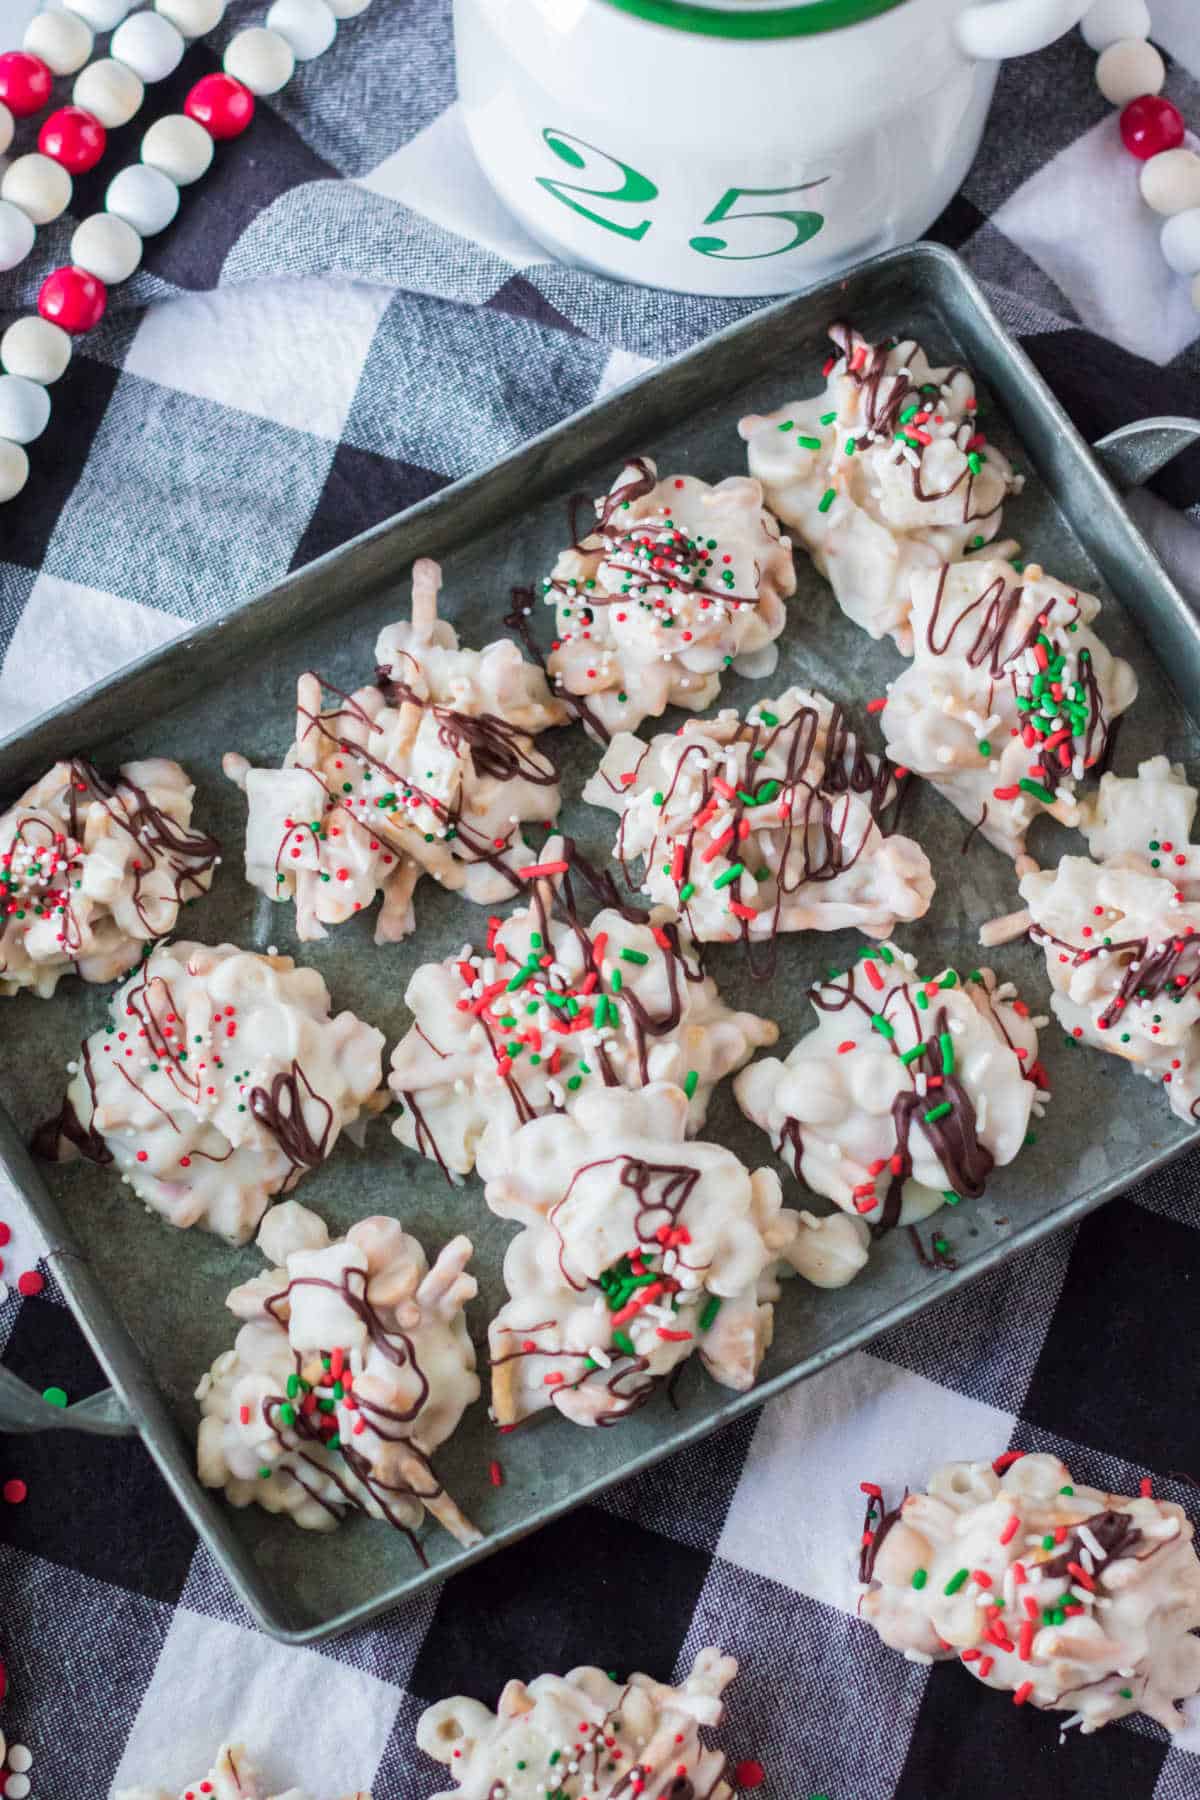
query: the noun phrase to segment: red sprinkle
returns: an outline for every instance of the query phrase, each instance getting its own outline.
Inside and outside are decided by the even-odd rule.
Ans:
[[[733,1780],[736,1788],[745,1789],[755,1789],[762,1785],[766,1779],[766,1772],[762,1764],[755,1759],[747,1759],[738,1763],[733,1772]]]
[[[522,878],[529,879],[559,875],[567,872],[568,864],[566,860],[560,860],[545,863],[528,865],[519,871]]]
[[[887,696],[875,698],[867,702],[866,709],[868,713],[878,713],[885,709],[887,704]]]
[[[498,1460],[494,1460],[490,1463],[489,1472],[489,1476],[491,1483],[494,1487],[501,1487],[504,1483],[504,1477],[502,1467]]]
[[[1011,1541],[1019,1528],[1020,1521],[1017,1515],[1013,1513],[1008,1520],[1000,1536],[999,1542],[1004,1546]]]
[[[1013,1695],[1013,1702],[1017,1707],[1025,1704],[1033,1690],[1033,1681],[1024,1681],[1015,1691]]]
[[[985,1679],[989,1676],[994,1666],[994,1659],[990,1656],[985,1656],[980,1660],[978,1672],[981,1679]]]
[[[837,1054],[844,1054],[849,1052],[856,1048],[856,1043],[852,1040],[847,1040],[838,1045],[837,1050]]]
[[[1019,1656],[1021,1660],[1031,1661],[1033,1641],[1035,1632],[1035,1624],[1033,1618],[1027,1618],[1021,1625],[1019,1640]]]
[[[4,1501],[14,1505],[23,1503],[27,1497],[28,1490],[25,1482],[19,1478],[11,1478],[4,1483],[2,1491]]]
[[[1096,1591],[1096,1583],[1092,1577],[1079,1563],[1072,1561],[1067,1564],[1068,1572],[1083,1586],[1090,1591]]]
[[[876,991],[882,991],[884,982],[877,968],[873,959],[867,959],[864,964],[865,969],[869,983]]]
[[[860,1491],[874,1499],[878,1500],[882,1500],[882,1491],[880,1485],[870,1482],[864,1481],[860,1483]]]
[[[1027,1453],[1020,1450],[1011,1450],[1003,1453],[992,1461],[993,1473],[1000,1474],[1021,1458]]]
[[[30,1270],[22,1273],[18,1279],[17,1286],[20,1293],[26,1297],[33,1297],[39,1295],[45,1287],[44,1277],[37,1270]]]
[[[1142,1497],[1152,1497],[1152,1482],[1150,1477],[1144,1477],[1139,1484],[1139,1492]]]

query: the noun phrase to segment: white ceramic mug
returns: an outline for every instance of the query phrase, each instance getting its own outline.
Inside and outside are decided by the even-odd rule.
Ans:
[[[978,148],[1000,58],[1039,49],[1079,21],[1090,0],[454,0],[459,88],[468,130],[483,170],[511,211],[557,258],[633,281],[695,293],[754,296],[788,291],[921,234],[956,192]]]

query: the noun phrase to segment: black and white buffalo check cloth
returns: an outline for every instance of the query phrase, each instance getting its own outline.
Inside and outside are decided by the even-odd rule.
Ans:
[[[1177,1739],[1139,1722],[1059,1746],[1056,1720],[987,1693],[956,1667],[920,1668],[888,1652],[852,1617],[847,1554],[861,1526],[860,1479],[917,1484],[938,1459],[1022,1447],[1059,1451],[1081,1479],[1130,1493],[1143,1473],[1197,1515],[1197,1496],[1171,1472],[1200,1474],[1200,1161],[1188,1161],[707,1443],[381,1622],[317,1651],[284,1648],[255,1632],[137,1445],[61,1436],[0,1441],[0,1480],[23,1479],[29,1500],[0,1506],[0,1644],[12,1687],[0,1725],[34,1750],[33,1800],[93,1800],[138,1781],[182,1788],[227,1733],[253,1740],[281,1789],[296,1781],[319,1800],[361,1786],[380,1800],[422,1800],[443,1782],[412,1746],[420,1708],[456,1691],[494,1701],[506,1678],[585,1662],[678,1677],[701,1646],[719,1642],[743,1663],[723,1739],[733,1759],[758,1758],[770,1799],[1195,1800],[1200,1793],[1200,1704]],[[499,208],[471,161],[455,99],[448,0],[377,0],[276,98],[195,187],[59,383],[25,496],[0,514],[0,735],[121,663],[499,454],[750,307],[640,291],[552,265]],[[1087,435],[1149,413],[1200,411],[1200,317],[1166,267],[1084,43],[1077,35],[1004,69],[984,151],[936,233],[961,250]],[[51,1281],[43,1295],[0,1306],[0,1345],[11,1369],[82,1398],[102,1379]],[[1169,57],[1168,93],[1200,124],[1200,11],[1195,0],[1152,0],[1156,37]],[[45,270],[65,260],[73,221],[66,217],[42,231],[33,260],[0,282],[0,324],[31,306]],[[236,0],[215,38],[193,47],[153,103],[173,111],[234,30],[263,11]],[[79,213],[99,205],[109,171],[136,153],[144,116],[118,133],[103,165],[75,185]],[[12,1195],[0,1195],[10,1281],[40,1250]],[[1200,456],[1161,477],[1159,494],[1185,512],[1200,500]],[[0,0],[0,47],[16,43],[34,0]],[[1164,508],[1151,523],[1185,547],[1189,528]]]

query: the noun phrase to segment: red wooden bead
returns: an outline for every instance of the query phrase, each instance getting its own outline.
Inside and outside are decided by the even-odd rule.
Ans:
[[[38,144],[42,153],[60,164],[72,175],[87,173],[101,160],[106,146],[107,132],[99,119],[86,110],[72,105],[57,109],[46,118],[39,133]]]
[[[188,94],[184,104],[184,113],[203,127],[216,140],[229,139],[241,134],[251,122],[255,108],[255,97],[243,84],[223,73],[212,73],[200,79]]]
[[[49,100],[52,89],[52,75],[50,69],[40,58],[22,51],[10,51],[0,56],[0,99],[17,118],[29,116],[40,110]]]
[[[38,310],[42,317],[72,334],[85,333],[99,323],[106,309],[107,291],[105,284],[87,271],[77,266],[69,265],[60,268],[49,275],[43,283],[38,296]]]
[[[1185,122],[1179,110],[1171,101],[1160,95],[1144,95],[1129,102],[1120,115],[1120,131],[1124,147],[1138,160],[1147,160],[1164,151],[1176,148],[1184,142]]]

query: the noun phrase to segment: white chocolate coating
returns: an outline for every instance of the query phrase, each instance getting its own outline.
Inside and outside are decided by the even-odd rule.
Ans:
[[[208,890],[219,856],[216,841],[190,829],[194,789],[183,769],[173,761],[157,758],[124,764],[111,784],[82,758],[59,762],[0,817],[0,996],[9,997],[26,988],[41,997],[51,997],[63,976],[73,972],[90,982],[107,983],[125,974],[138,960],[146,943],[174,931],[182,904]]]
[[[242,1744],[224,1744],[219,1750],[215,1765],[206,1776],[197,1777],[181,1792],[173,1793],[164,1788],[139,1786],[119,1792],[114,1800],[309,1800],[306,1791],[293,1787],[273,1797],[268,1795],[266,1780],[252,1762]],[[347,1794],[344,1800],[371,1800],[370,1794],[358,1789],[354,1794]]]
[[[1138,685],[1130,665],[1111,655],[1090,628],[1100,601],[1049,577],[1032,563],[1021,574],[1001,559],[974,559],[916,573],[911,582],[914,661],[891,686],[881,720],[890,759],[929,779],[993,846],[1016,859],[1025,852],[1025,834],[1037,814],[1046,812],[1067,826],[1079,822],[1075,785],[1102,757],[1113,721],[1133,703]]]
[[[250,1238],[274,1195],[292,1190],[305,1172],[330,1155],[342,1131],[388,1103],[381,1086],[383,1035],[347,1011],[330,1018],[330,995],[320,974],[285,957],[178,941],[158,948],[111,999],[111,1022],[85,1039],[60,1118],[39,1133],[39,1149],[67,1160],[81,1151],[99,1162],[112,1161],[144,1205],[181,1229],[200,1224],[236,1246]]]
[[[281,769],[254,769],[239,754],[225,756],[224,770],[247,794],[246,878],[271,901],[295,900],[298,935],[303,942],[318,939],[383,894],[375,941],[394,942],[415,929],[412,894],[424,873],[481,905],[510,897],[520,886],[510,869],[529,858],[520,834],[523,822],[553,820],[561,801],[555,766],[532,744],[534,735],[569,719],[568,707],[550,694],[544,675],[507,639],[479,651],[460,649],[452,625],[436,616],[441,570],[423,558],[413,568],[413,621],[385,627],[374,651],[379,680],[322,710],[322,680],[311,671],[298,678],[296,736]]]
[[[1101,779],[1098,789],[1079,803],[1079,822],[1093,859],[1113,867],[1130,867],[1145,873],[1161,872],[1187,900],[1200,900],[1200,850],[1189,842],[1199,795],[1187,780],[1183,767],[1160,755],[1139,763],[1136,777],[1121,777],[1109,771]]]
[[[767,415],[749,415],[738,428],[747,443],[750,472],[761,481],[768,505],[797,534],[832,587],[843,612],[877,639],[890,634],[904,654],[912,654],[909,583],[915,571],[960,558],[972,543],[992,542],[1000,528],[1002,501],[1023,487],[1005,456],[978,431],[974,415],[975,383],[968,370],[932,367],[915,341],[872,347],[851,327],[837,324],[829,333],[839,353],[827,364],[825,393],[807,400],[791,400]]]
[[[1064,1030],[1077,1041],[1121,1058],[1164,1086],[1173,1111],[1187,1123],[1195,1123],[1200,1076],[1200,901],[1184,899],[1166,865],[1158,872],[1133,866],[1097,864],[1083,857],[1063,857],[1054,871],[1028,873],[1019,886],[1029,911],[1029,938],[1043,949],[1053,992],[1050,1005]]]
[[[991,970],[980,969],[964,982],[950,971],[928,982],[917,975],[915,959],[891,944],[864,951],[848,971],[809,990],[819,1024],[798,1041],[786,1060],[761,1059],[735,1079],[735,1094],[744,1113],[768,1134],[782,1160],[813,1191],[880,1228],[911,1224],[929,1215],[947,1200],[979,1197],[993,1168],[1013,1161],[1024,1143],[1032,1114],[1047,1095],[1038,1085],[1037,1021],[1008,984],[999,987]],[[950,1114],[928,1120],[926,1115],[949,1103]],[[923,1055],[908,1054],[921,1042],[929,1046]]]
[[[803,1231],[796,1214],[782,1209],[780,1183],[769,1169],[748,1172],[732,1153],[712,1143],[685,1142],[688,1102],[679,1088],[658,1081],[637,1092],[592,1087],[570,1116],[555,1114],[530,1122],[508,1140],[507,1167],[488,1181],[485,1198],[493,1212],[525,1226],[504,1255],[504,1280],[511,1297],[489,1327],[493,1415],[499,1425],[511,1425],[551,1406],[579,1425],[611,1423],[648,1401],[658,1381],[696,1350],[714,1380],[742,1392],[752,1386],[771,1337],[780,1258],[826,1285],[839,1285],[857,1272],[856,1247],[814,1221]]]
[[[478,1286],[465,1270],[473,1245],[462,1235],[446,1245],[431,1268],[420,1244],[392,1217],[367,1217],[331,1244],[324,1223],[297,1202],[285,1202],[266,1217],[257,1239],[269,1269],[231,1292],[225,1304],[243,1322],[233,1349],[219,1356],[196,1390],[202,1413],[197,1456],[199,1477],[206,1487],[222,1487],[233,1506],[259,1505],[308,1529],[330,1530],[353,1508],[412,1533],[428,1511],[462,1544],[478,1543],[480,1535],[439,1483],[428,1459],[450,1437],[480,1389],[464,1310]]]
[[[864,755],[838,709],[821,694],[794,686],[775,699],[755,702],[743,722],[731,709],[644,742],[626,732],[615,735],[584,790],[584,799],[622,815],[613,855],[624,866],[639,856],[646,858],[642,892],[700,941],[767,940],[781,932],[855,927],[877,938],[926,913],[935,887],[929,861],[918,844],[899,834],[885,836],[876,819],[895,791],[878,759]]]
[[[513,1678],[504,1688],[495,1711],[464,1695],[441,1701],[424,1711],[417,1725],[417,1747],[451,1772],[455,1785],[431,1800],[543,1800],[558,1787],[566,1794],[586,1793],[588,1800],[616,1800],[616,1795],[674,1796],[676,1783],[696,1800],[732,1800],[733,1790],[724,1778],[725,1756],[702,1745],[698,1728],[719,1726],[724,1712],[721,1695],[738,1673],[737,1661],[710,1647],[697,1654],[691,1675],[678,1689],[637,1672],[621,1683],[592,1665],[575,1668],[564,1675],[541,1674],[528,1684]]]
[[[1174,1704],[1200,1690],[1200,1640],[1189,1634],[1200,1626],[1200,1564],[1192,1547],[1193,1527],[1178,1506],[1148,1497],[1127,1498],[1072,1483],[1068,1468],[1054,1456],[1031,1453],[1012,1463],[1001,1477],[987,1461],[951,1463],[934,1472],[927,1493],[909,1493],[878,1543],[871,1586],[863,1595],[859,1611],[888,1645],[923,1663],[959,1657],[977,1679],[1037,1708],[1067,1711],[1084,1734],[1140,1710],[1172,1732],[1185,1722]]]
[[[563,550],[542,589],[545,600],[556,607],[557,639],[546,664],[557,689],[583,699],[585,724],[590,714],[604,732],[635,730],[646,717],[660,717],[669,704],[700,712],[716,701],[723,670],[733,662],[741,673],[767,676],[777,664],[773,645],[786,624],[786,601],[797,587],[790,543],[764,508],[761,486],[745,477],[730,477],[714,486],[689,475],[658,479],[655,463],[640,457],[625,466],[609,494],[595,500],[597,526],[578,546]]]
[[[700,1132],[714,1085],[779,1036],[773,1021],[726,1007],[712,978],[704,974],[694,946],[674,928],[632,919],[614,906],[605,907],[585,926],[575,910],[575,890],[566,871],[531,883],[532,900],[492,928],[483,954],[465,944],[458,955],[417,968],[405,994],[416,1021],[393,1052],[389,1084],[403,1108],[392,1130],[399,1141],[438,1161],[446,1171],[464,1175],[477,1165],[486,1180],[505,1157],[504,1140],[529,1119],[555,1109],[574,1110],[581,1095],[610,1078],[634,1090],[651,1079],[690,1085],[687,1133]],[[539,856],[540,865],[555,864],[563,855],[563,840],[551,839]]]

